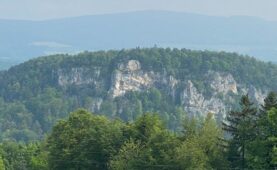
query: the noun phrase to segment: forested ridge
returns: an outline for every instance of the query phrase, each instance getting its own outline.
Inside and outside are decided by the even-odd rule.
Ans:
[[[277,169],[277,95],[277,68],[275,64],[262,62],[253,58],[232,53],[203,51],[194,51],[186,49],[154,48],[113,51],[84,52],[76,55],[58,55],[42,57],[25,62],[0,73],[0,169],[12,170],[83,169],[113,169],[117,170],[132,169],[136,170],[149,169],[262,169]],[[224,104],[230,108],[221,118],[217,112],[210,112],[197,114],[188,112],[185,101],[192,102],[193,94],[197,95],[195,100],[214,100],[219,108]],[[214,89],[209,84],[219,82]],[[213,75],[219,80],[214,82]],[[259,101],[265,92],[266,96]],[[141,81],[145,84],[137,86]],[[223,91],[215,91],[219,88]]]
[[[55,123],[60,119],[66,118],[69,113],[81,107],[90,110],[101,98],[101,105],[95,113],[98,115],[104,115],[113,119],[119,118],[125,121],[132,121],[140,117],[143,113],[150,112],[158,113],[169,129],[180,131],[182,118],[186,115],[186,112],[181,104],[180,97],[172,97],[166,89],[158,83],[155,87],[140,91],[128,91],[125,95],[112,98],[110,94],[110,89],[113,79],[112,75],[116,72],[120,64],[131,60],[140,62],[141,70],[160,75],[169,75],[180,81],[191,80],[196,87],[198,91],[208,96],[212,93],[207,83],[203,82],[204,76],[209,70],[231,74],[238,83],[246,86],[252,86],[265,92],[276,91],[277,73],[277,67],[275,64],[262,62],[250,57],[238,55],[234,53],[202,51],[195,51],[186,49],[143,48],[115,51],[84,52],[76,55],[56,55],[37,58],[11,68],[9,70],[0,72],[0,141],[10,140],[21,141],[25,142],[41,140],[52,128]],[[231,94],[233,103],[238,109],[238,101],[241,95],[239,90],[238,94]],[[174,90],[174,94],[181,94],[182,84]],[[77,76],[72,78],[71,74]],[[222,93],[219,97],[224,97]]]

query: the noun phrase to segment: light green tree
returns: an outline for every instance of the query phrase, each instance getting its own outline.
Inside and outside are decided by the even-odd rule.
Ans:
[[[128,170],[130,169],[137,170],[135,169],[139,170],[140,168],[143,149],[143,147],[140,142],[135,142],[135,141],[131,139],[132,140],[127,141],[121,148],[118,154],[113,157],[109,163],[109,165],[110,169],[115,170]]]
[[[5,170],[5,167],[4,162],[1,156],[0,157],[0,170]]]
[[[78,110],[78,111],[71,113],[68,119],[61,121],[54,127],[52,132],[47,140],[47,144],[49,152],[49,163],[50,169],[96,169],[107,169],[107,165],[108,161],[113,154],[117,152],[123,141],[122,138],[121,123],[117,121],[109,121],[106,117],[93,115],[85,110]]]
[[[223,138],[223,134],[220,128],[218,128],[215,120],[210,112],[205,119],[201,118],[191,117],[193,118],[186,118],[184,122],[184,128],[182,138],[181,136],[182,143],[176,150],[176,162],[180,167],[182,169],[218,169],[225,168],[228,166],[227,162],[224,158],[224,152],[222,147],[218,144],[220,138]]]

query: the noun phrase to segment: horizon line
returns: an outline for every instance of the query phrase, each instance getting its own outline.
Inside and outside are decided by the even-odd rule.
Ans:
[[[87,14],[71,16],[60,17],[56,17],[41,19],[25,19],[7,18],[1,18],[0,16],[0,21],[9,21],[28,22],[42,22],[49,21],[62,20],[78,18],[87,17],[100,16],[117,15],[134,13],[153,12],[173,13],[179,14],[183,14],[201,16],[212,17],[225,18],[227,19],[235,17],[243,17],[256,19],[265,21],[270,22],[277,22],[277,20],[272,20],[257,16],[245,15],[224,15],[226,16],[220,15],[211,15],[200,13],[195,12],[177,11],[172,10],[154,9],[147,9],[143,10],[134,10],[118,12],[107,12],[103,13]]]

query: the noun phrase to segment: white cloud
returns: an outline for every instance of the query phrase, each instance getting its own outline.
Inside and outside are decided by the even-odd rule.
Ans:
[[[69,45],[56,42],[43,41],[39,41],[37,42],[33,42],[29,45],[40,47],[56,48],[68,48],[72,46]]]

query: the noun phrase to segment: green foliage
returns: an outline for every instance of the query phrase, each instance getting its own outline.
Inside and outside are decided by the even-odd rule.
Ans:
[[[229,124],[224,124],[224,129],[231,134],[232,138],[229,140],[229,144],[228,148],[229,152],[229,158],[230,162],[233,167],[243,169],[243,168],[254,169],[276,169],[277,165],[276,162],[276,158],[277,128],[277,112],[276,105],[277,97],[275,93],[271,92],[267,97],[264,104],[259,112],[253,105],[246,96],[243,96],[241,102],[242,107],[241,111],[237,112],[231,112],[228,118]]]
[[[261,168],[262,169],[266,168],[267,169],[273,169],[277,167],[277,163],[276,161],[277,157],[276,153],[277,139],[277,108],[269,108],[271,109],[267,111],[267,115],[266,119],[261,122],[259,127],[260,135],[254,140],[251,143],[254,147],[257,146],[263,149],[256,151],[255,149],[251,148],[250,147],[252,155],[251,159],[252,167],[257,166]]]
[[[117,170],[141,169],[140,168],[140,167],[143,162],[139,161],[143,155],[142,156],[143,146],[142,147],[141,143],[135,143],[135,141],[131,140],[129,141],[128,141],[123,145],[119,151],[120,152],[111,159],[113,160],[110,160],[109,165],[110,169]],[[144,162],[145,164],[148,162]]]
[[[198,169],[210,169],[211,167],[206,165],[208,165],[208,158],[207,156],[200,147],[197,146],[199,141],[195,138],[189,138],[179,147],[176,150],[176,160],[181,168],[182,169],[191,169],[189,170]]]
[[[232,139],[230,142],[230,159],[232,163],[233,161],[232,167],[237,168],[243,169],[247,167],[246,159],[248,144],[255,136],[256,135],[254,131],[252,130],[256,127],[257,121],[256,123],[256,118],[257,110],[253,103],[252,104],[248,96],[247,95],[242,97],[240,102],[241,106],[241,111],[231,111],[228,116],[227,119],[228,123],[223,123],[223,129],[230,133],[232,137]]]
[[[230,136],[223,140],[223,133],[210,113],[205,117],[192,117],[186,116],[183,122],[183,127],[179,133],[168,130],[158,114],[146,113],[138,117],[135,121],[126,123],[116,120],[111,120],[106,117],[93,114],[85,110],[78,110],[70,114],[68,118],[60,121],[55,125],[52,131],[47,138],[46,142],[25,144],[10,142],[4,142],[0,148],[0,167],[4,167],[8,170],[27,169],[33,170],[64,169],[112,169],[117,170],[132,169],[136,170],[147,169],[171,170],[190,169],[276,169],[277,163],[277,144],[277,108],[271,103],[275,103],[276,99],[271,92],[266,99],[264,104],[261,110],[256,109],[247,96],[243,96],[240,103],[242,108],[238,111],[231,111],[227,118],[229,123],[222,126],[228,132]]]
[[[5,170],[5,167],[4,162],[1,156],[0,159],[0,170]]]
[[[196,118],[186,118],[184,124],[184,134],[182,138],[183,142],[176,150],[176,162],[180,165],[181,169],[219,169],[226,168],[228,165],[224,157],[224,153],[223,149],[219,144],[219,138],[223,138],[223,133],[217,126],[216,121],[212,118],[212,114],[208,114],[208,116],[203,120]]]
[[[107,165],[106,163],[112,154],[117,152],[116,146],[120,145],[122,140],[121,123],[116,121],[111,121],[106,118],[102,116],[94,116],[86,111],[84,110],[78,110],[78,111],[71,113],[69,117],[66,121],[61,121],[54,127],[52,132],[47,141],[47,144],[49,152],[49,161],[50,169],[105,169]]]
[[[5,167],[6,170],[36,170],[40,169],[42,170],[46,170],[48,169],[47,160],[47,156],[46,158],[47,153],[41,148],[43,144],[43,143],[40,144],[36,143],[24,144],[12,142],[3,142],[5,143],[1,144],[0,148],[2,155],[2,159],[0,165],[0,167]]]
[[[190,169],[199,168],[213,168],[215,169],[228,166],[224,158],[223,151],[217,144],[217,139],[222,136],[221,130],[217,126],[211,115],[207,117],[204,121],[197,120],[194,122],[200,126],[195,133],[189,135],[185,133],[178,135],[166,129],[164,124],[157,114],[146,113],[139,117],[132,123],[123,123],[116,120],[112,121],[102,116],[94,115],[84,110],[80,110],[71,113],[68,119],[60,121],[54,127],[52,132],[47,139],[47,145],[45,153],[49,152],[48,157],[49,169],[131,169],[182,169],[186,168]],[[188,123],[192,123],[189,119]]]

